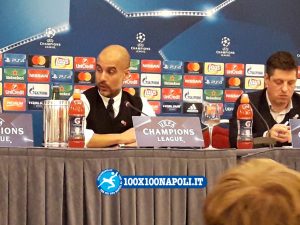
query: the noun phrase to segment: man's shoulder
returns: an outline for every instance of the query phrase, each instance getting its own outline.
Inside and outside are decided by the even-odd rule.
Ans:
[[[88,89],[83,92],[83,94],[87,96],[94,95],[96,92],[97,94],[97,87],[95,86],[93,87]]]

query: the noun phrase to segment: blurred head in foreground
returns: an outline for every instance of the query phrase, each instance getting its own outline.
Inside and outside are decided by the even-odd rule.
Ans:
[[[234,168],[222,175],[213,189],[209,194],[205,202],[203,210],[206,225],[293,225],[300,224],[300,173],[290,169],[270,159],[253,159]]]

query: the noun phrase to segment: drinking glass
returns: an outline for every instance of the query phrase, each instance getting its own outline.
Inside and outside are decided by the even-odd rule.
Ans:
[[[221,111],[219,104],[217,103],[203,102],[203,106],[201,118],[201,122],[208,127],[209,131],[209,137],[210,143],[207,149],[214,149],[212,146],[212,131],[214,126],[220,123],[220,119]]]

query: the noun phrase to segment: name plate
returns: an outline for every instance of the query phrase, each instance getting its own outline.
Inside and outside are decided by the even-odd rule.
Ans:
[[[33,147],[33,138],[32,119],[32,115],[30,114],[14,113],[4,113],[0,114],[0,146],[3,147]]]
[[[289,122],[291,127],[292,141],[292,147],[295,148],[299,148],[300,146],[300,119],[290,119]]]
[[[157,117],[137,116],[133,116],[133,124],[135,129],[136,135],[137,145],[140,147],[176,147],[197,148],[204,147],[204,143],[200,121],[198,117]]]

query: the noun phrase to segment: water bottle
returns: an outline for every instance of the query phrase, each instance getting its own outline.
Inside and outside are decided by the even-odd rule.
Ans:
[[[73,95],[73,99],[70,104],[68,112],[69,118],[69,130],[68,145],[69,147],[82,148],[85,146],[85,138],[84,134],[85,122],[85,110],[83,101],[81,99],[81,94],[79,89],[75,89]]]
[[[244,94],[241,96],[240,105],[238,106],[237,113],[237,125],[238,129],[237,142],[237,148],[240,149],[252,149],[253,147],[252,125],[253,123],[253,111],[250,102],[248,94]]]

